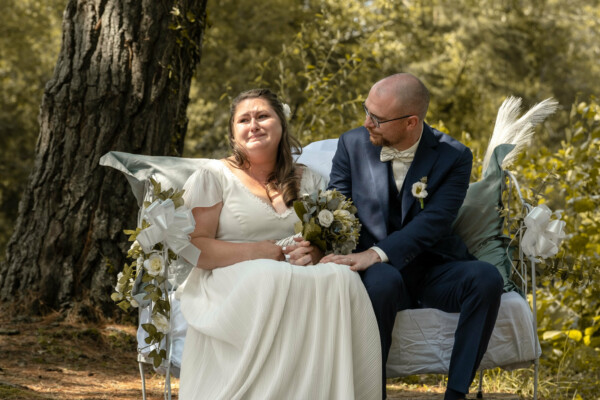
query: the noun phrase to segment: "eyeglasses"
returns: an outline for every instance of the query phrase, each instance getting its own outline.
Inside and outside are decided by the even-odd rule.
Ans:
[[[377,117],[371,114],[367,108],[364,102],[362,104],[365,112],[367,116],[371,119],[372,123],[378,128],[379,128],[381,124],[393,121],[404,119],[413,116],[414,114],[402,116],[402,117],[395,118],[386,120],[381,120]]]

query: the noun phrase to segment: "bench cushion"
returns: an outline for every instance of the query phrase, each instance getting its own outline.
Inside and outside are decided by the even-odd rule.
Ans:
[[[395,321],[390,352],[387,365],[387,376],[391,378],[416,374],[435,373],[447,374],[454,340],[454,334],[459,318],[459,313],[446,313],[436,309],[414,309],[399,312]],[[509,370],[530,365],[542,352],[533,330],[533,317],[528,302],[516,292],[502,294],[499,314],[487,349],[480,366],[485,369],[499,367]]]

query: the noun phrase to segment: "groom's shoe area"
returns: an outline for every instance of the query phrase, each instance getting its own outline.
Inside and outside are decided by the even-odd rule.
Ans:
[[[461,393],[448,388],[444,396],[444,400],[462,400],[466,399],[466,397],[465,393]]]

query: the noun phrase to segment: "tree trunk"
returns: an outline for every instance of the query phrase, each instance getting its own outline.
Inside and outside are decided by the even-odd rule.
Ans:
[[[33,299],[34,311],[69,308],[83,302],[109,316],[114,308],[109,296],[123,262],[127,241],[122,229],[135,227],[137,207],[125,178],[114,170],[99,166],[99,157],[112,150],[155,155],[181,155],[187,124],[186,112],[192,75],[200,57],[200,46],[204,28],[206,0],[70,0],[64,14],[62,47],[53,76],[46,86],[39,115],[40,130],[33,169],[19,207],[19,214],[14,233],[8,245],[6,261],[0,267],[0,300]]]

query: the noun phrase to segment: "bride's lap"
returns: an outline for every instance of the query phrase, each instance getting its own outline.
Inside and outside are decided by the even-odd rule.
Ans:
[[[229,280],[229,277],[235,276],[238,284],[260,287],[270,283],[276,284],[281,281],[288,281],[289,279],[300,280],[306,280],[308,284],[316,279],[327,281],[330,280],[337,282],[341,279],[352,286],[362,284],[359,274],[346,265],[332,263],[328,263],[305,266],[293,265],[287,262],[271,260],[261,259],[240,262],[217,270],[213,270],[213,280]]]
[[[331,263],[318,264],[309,266],[301,266],[293,265],[287,262],[263,259],[240,262],[226,267],[213,270],[213,274],[214,278],[218,278],[233,275],[247,279],[246,283],[251,283],[256,278],[262,283],[264,279],[275,280],[287,278],[290,273],[296,279],[308,278],[337,279],[343,278],[351,281],[360,282],[360,277],[358,273],[352,270],[346,265]]]
[[[312,266],[296,266],[285,262],[263,259],[242,262],[210,271],[193,271],[188,280],[182,300],[184,315],[190,313],[204,315],[213,313],[222,318],[226,317],[222,312],[226,309],[234,309],[242,303],[256,310],[262,309],[265,305],[279,298],[292,295],[291,291],[304,297],[321,292],[337,292],[351,301],[369,302],[367,293],[358,273],[350,270],[348,266],[332,263],[319,264]]]
[[[306,398],[380,398],[380,352],[377,325],[368,297],[358,274],[350,270],[348,266],[330,263],[304,267],[271,260],[252,260],[211,271],[194,271],[184,293],[182,308],[190,326],[186,339],[182,371],[187,371],[180,382],[184,398],[236,398],[235,393],[245,398],[289,398],[290,393]],[[364,380],[374,385],[355,384]]]

